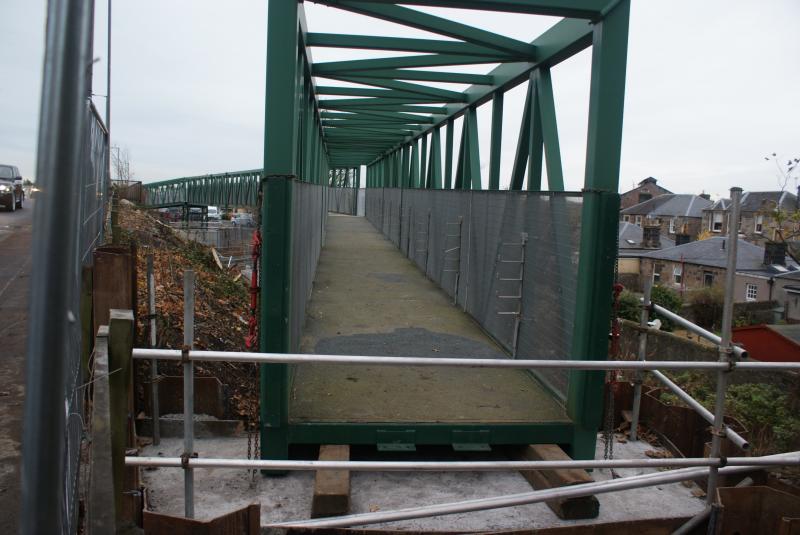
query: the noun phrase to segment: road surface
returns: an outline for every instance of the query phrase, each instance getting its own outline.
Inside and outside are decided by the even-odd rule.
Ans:
[[[21,492],[20,483],[20,464],[25,374],[24,370],[28,325],[28,303],[31,256],[30,252],[32,216],[34,201],[26,200],[24,209],[11,212],[0,211],[0,499],[3,513],[0,517],[0,533],[18,533],[18,528]]]

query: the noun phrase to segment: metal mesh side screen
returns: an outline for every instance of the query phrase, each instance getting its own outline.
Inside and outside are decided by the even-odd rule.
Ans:
[[[356,190],[353,188],[329,187],[328,206],[328,210],[331,212],[346,214],[355,214]]]
[[[107,215],[110,180],[108,173],[108,137],[105,130],[91,105],[86,105],[87,119],[83,142],[83,150],[80,164],[81,180],[80,188],[73,200],[79,204],[78,238],[75,245],[74,264],[66,267],[65,279],[69,281],[71,296],[71,309],[77,317],[80,313],[81,275],[83,267],[92,266],[94,249],[104,243],[104,227]],[[62,525],[68,527],[70,533],[76,531],[78,519],[80,453],[83,434],[83,399],[81,357],[82,352],[81,319],[70,322],[69,341],[70,345],[69,362],[65,363],[65,374],[63,380],[66,421],[64,459],[62,480],[64,484],[64,502],[62,506]]]
[[[294,352],[299,348],[300,335],[306,316],[306,306],[312,292],[315,273],[324,239],[324,228],[327,218],[327,212],[330,200],[329,187],[303,182],[295,182],[293,186],[292,233],[291,334],[291,347]]]
[[[366,193],[366,218],[478,322],[498,342],[513,354],[516,335],[516,354],[518,358],[569,359],[574,317],[582,198],[580,194],[497,191],[419,190],[408,189],[369,188]],[[566,396],[568,375],[565,371],[547,370],[539,376],[559,395]],[[516,334],[516,318],[519,310],[519,328]]]

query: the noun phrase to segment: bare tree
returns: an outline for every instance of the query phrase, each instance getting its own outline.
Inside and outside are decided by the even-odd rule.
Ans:
[[[771,202],[769,206],[765,206],[759,211],[772,219],[773,237],[774,241],[786,244],[788,253],[793,260],[800,263],[800,256],[793,246],[800,236],[800,205],[796,202],[793,207],[788,208],[779,202]],[[772,161],[776,167],[780,191],[785,191],[792,181],[795,194],[799,193],[797,189],[800,170],[800,158],[791,158],[785,161],[774,153],[763,158],[767,161]]]
[[[132,169],[130,161],[130,151],[126,148],[121,148],[118,146],[112,146],[111,151],[112,165],[116,175],[116,180],[128,182],[134,179],[135,174]]]

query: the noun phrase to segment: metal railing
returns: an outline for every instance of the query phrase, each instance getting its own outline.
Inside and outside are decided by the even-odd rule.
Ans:
[[[725,457],[721,455],[721,440],[726,437],[743,450],[750,448],[746,439],[723,424],[726,375],[735,370],[766,371],[800,371],[800,362],[748,362],[746,351],[732,345],[730,336],[732,301],[732,279],[735,272],[736,246],[728,246],[729,269],[726,284],[726,300],[722,336],[718,336],[650,301],[650,284],[645,287],[641,318],[642,329],[637,360],[629,361],[587,360],[448,358],[327,355],[209,351],[190,349],[193,318],[192,281],[187,278],[184,320],[187,327],[186,346],[183,350],[133,348],[133,359],[181,361],[184,366],[184,400],[185,450],[182,457],[126,457],[126,465],[183,468],[185,472],[185,505],[187,518],[193,515],[192,469],[237,468],[286,471],[333,470],[368,471],[505,471],[574,468],[590,469],[607,468],[678,468],[671,471],[520,494],[392,511],[350,515],[337,518],[272,524],[273,527],[343,527],[534,503],[556,498],[573,497],[644,487],[663,483],[708,477],[708,507],[686,526],[694,526],[712,513],[719,474],[744,472],[763,467],[800,464],[800,452],[756,457]],[[251,363],[420,366],[487,368],[594,370],[632,370],[636,372],[631,438],[635,442],[640,414],[642,372],[649,372],[712,425],[714,440],[709,458],[683,458],[620,460],[425,462],[365,461],[301,461],[199,458],[192,457],[193,420],[191,371],[193,363],[211,361]],[[721,355],[719,361],[646,361],[647,339],[647,322],[650,310],[717,344]],[[718,382],[714,412],[709,411],[659,370],[703,370],[716,372]],[[740,190],[734,189],[732,193],[734,213],[738,210]]]

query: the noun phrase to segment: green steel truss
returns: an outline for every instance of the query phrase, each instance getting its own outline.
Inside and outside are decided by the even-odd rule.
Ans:
[[[261,351],[291,352],[289,340],[292,184],[297,180],[347,187],[360,187],[360,166],[366,166],[366,187],[481,189],[482,185],[477,106],[492,102],[491,145],[483,148],[488,158],[488,189],[499,189],[504,92],[527,83],[527,92],[509,188],[541,191],[543,168],[547,174],[549,190],[565,189],[550,69],[583,49],[593,47],[578,284],[571,359],[606,358],[617,228],[618,186],[630,0],[405,0],[402,6],[386,0],[314,0],[320,4],[436,34],[443,39],[423,39],[307,32],[302,1],[269,0],[264,153],[264,170],[185,179],[147,186],[152,199],[164,202],[177,198],[220,204],[253,204],[253,182],[260,178],[263,192],[262,217],[264,244],[261,326]],[[291,424],[288,413],[289,371],[285,365],[264,365],[261,376],[262,457],[287,458],[289,443],[375,443],[381,427],[397,429],[399,424]],[[554,442],[566,445],[577,459],[593,457],[596,432],[601,422],[603,378],[602,372],[575,372],[570,376],[567,409],[572,422],[569,426],[488,426],[493,442]],[[436,6],[564,17],[529,43],[439,17],[406,6]],[[314,63],[309,50],[315,47],[384,50],[386,57]],[[457,426],[416,424],[407,428],[416,430],[421,443],[447,442]],[[459,65],[498,64],[485,74],[460,72]],[[467,89],[443,88],[441,84],[468,84]],[[459,139],[455,139],[455,120],[462,123]]]

